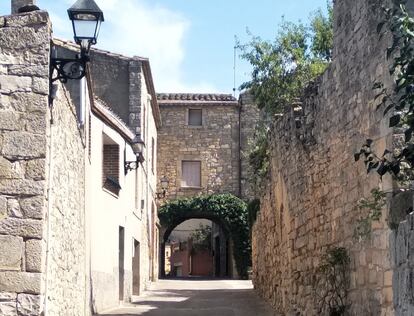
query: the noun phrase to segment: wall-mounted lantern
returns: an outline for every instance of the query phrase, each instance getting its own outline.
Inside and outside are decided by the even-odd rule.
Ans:
[[[157,193],[156,192],[157,199],[160,199],[165,198],[167,190],[169,185],[169,181],[167,177],[163,176],[160,180],[161,187],[162,191]]]
[[[139,168],[139,164],[142,164],[145,160],[143,154],[145,146],[145,144],[143,140],[141,140],[140,136],[137,136],[133,143],[131,145],[133,151],[136,157],[136,161],[126,161],[126,155],[124,155],[125,159],[124,162],[125,174],[126,174],[130,171],[135,170]]]
[[[101,24],[104,20],[104,14],[95,2],[94,0],[78,0],[72,7],[68,9],[68,14],[73,26],[74,38],[75,42],[80,46],[80,53],[73,59],[56,58],[52,56],[51,62],[52,70],[57,70],[57,76],[52,78],[52,82],[58,80],[65,82],[70,79],[74,79],[78,80],[83,78],[86,74],[86,65],[90,59],[89,57],[90,47],[96,44]]]

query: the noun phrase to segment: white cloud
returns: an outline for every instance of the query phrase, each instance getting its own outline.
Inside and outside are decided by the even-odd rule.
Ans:
[[[190,21],[183,15],[160,5],[152,4],[144,0],[95,0],[104,12],[105,18],[100,34],[97,47],[130,56],[136,55],[150,58],[156,91],[164,92],[217,92],[213,85],[202,81],[188,83],[183,76],[182,68],[185,55],[184,43],[185,37],[191,25]],[[71,38],[67,31],[71,24],[65,24],[63,18],[51,12],[51,16],[57,35]],[[72,4],[74,0],[67,0],[67,4]]]

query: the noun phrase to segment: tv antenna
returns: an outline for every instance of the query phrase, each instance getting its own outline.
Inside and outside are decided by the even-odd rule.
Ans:
[[[234,77],[233,94],[235,98],[236,96],[236,66],[237,50],[237,38],[235,34],[234,39],[234,64],[233,68],[234,74],[233,73]]]

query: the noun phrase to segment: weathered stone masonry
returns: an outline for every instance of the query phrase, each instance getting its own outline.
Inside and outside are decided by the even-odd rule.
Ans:
[[[49,315],[84,315],[88,292],[85,275],[86,264],[84,251],[83,176],[84,165],[83,156],[78,153],[83,151],[83,139],[78,128],[75,109],[64,88],[60,88],[53,108],[49,109],[49,65],[51,28],[47,12],[38,11],[30,13],[0,17],[0,223],[0,315],[39,315],[43,312]]]
[[[381,110],[376,111],[375,93],[371,87],[376,80],[380,80],[391,86],[385,54],[387,43],[385,39],[380,41],[376,32],[382,1],[343,0],[335,2],[334,41],[334,54],[332,64],[319,81],[308,88],[301,107],[287,109],[284,115],[276,120],[272,131],[271,170],[267,187],[261,199],[261,208],[253,233],[253,282],[260,295],[269,300],[282,315],[318,315],[317,303],[317,290],[313,286],[317,268],[321,261],[321,257],[329,247],[339,246],[348,248],[351,260],[349,304],[351,315],[393,315],[393,272],[390,257],[390,230],[387,225],[388,212],[384,212],[382,221],[374,223],[371,238],[365,241],[358,241],[353,236],[357,221],[361,214],[356,205],[362,197],[368,197],[372,188],[391,189],[392,184],[388,178],[381,182],[376,174],[367,174],[363,163],[354,163],[353,154],[359,149],[366,138],[373,138],[376,152],[380,153],[393,146],[393,135]]]

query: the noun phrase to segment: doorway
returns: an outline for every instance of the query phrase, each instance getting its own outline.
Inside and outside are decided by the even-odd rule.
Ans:
[[[215,238],[214,256],[215,264],[215,275],[216,277],[220,277],[221,257],[220,241],[220,237],[218,236],[216,237]]]
[[[125,228],[120,226],[119,229],[119,300],[122,301],[124,300],[124,254],[125,234]]]
[[[136,240],[134,238],[134,255],[132,259],[132,264],[133,284],[133,289],[132,294],[135,295],[140,295],[140,243]]]

